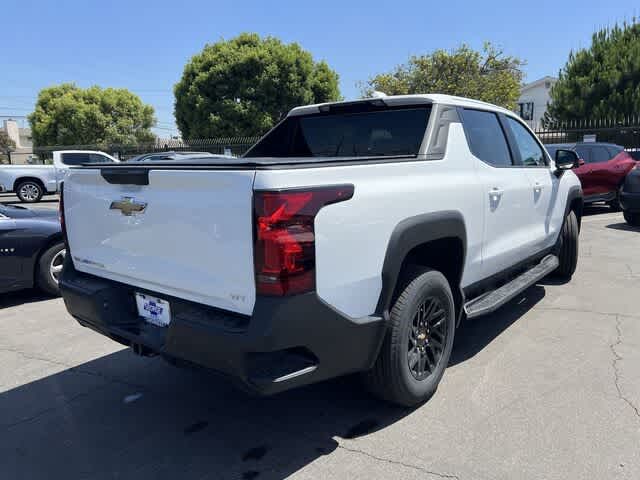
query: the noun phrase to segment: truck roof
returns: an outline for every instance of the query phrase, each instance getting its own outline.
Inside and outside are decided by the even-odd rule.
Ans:
[[[303,106],[293,108],[288,114],[288,116],[294,116],[318,113],[324,108],[329,108],[335,105],[356,105],[354,104],[376,101],[381,101],[387,106],[402,106],[432,104],[443,104],[471,108],[479,108],[514,115],[514,112],[486,102],[462,97],[440,94],[414,94],[410,95],[382,96],[366,98],[353,101],[330,102]]]

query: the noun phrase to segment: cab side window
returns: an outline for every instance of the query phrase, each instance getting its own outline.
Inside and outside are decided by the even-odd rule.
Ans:
[[[489,165],[500,167],[509,167],[513,165],[511,156],[504,132],[495,113],[491,112],[468,109],[463,109],[463,124],[469,143],[469,147],[473,155]]]
[[[521,161],[523,166],[527,167],[546,166],[547,164],[543,149],[528,130],[518,121],[510,117],[506,117],[507,123],[513,135],[512,139],[515,143],[515,148],[519,153]]]

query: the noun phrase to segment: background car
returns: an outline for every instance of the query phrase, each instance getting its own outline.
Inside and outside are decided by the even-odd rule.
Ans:
[[[32,165],[0,165],[0,193],[9,192],[14,192],[21,202],[30,203],[39,202],[45,194],[59,193],[61,184],[69,167],[90,163],[119,163],[117,159],[103,152],[83,150],[52,151],[52,164]]]
[[[57,210],[32,210],[18,206],[0,205],[0,292],[7,292],[36,286],[46,293],[52,295],[59,295],[58,278],[62,270],[65,252],[59,219]]]
[[[167,152],[150,153],[139,155],[127,160],[127,162],[149,162],[154,161],[177,160],[183,160],[191,158],[201,158],[205,157],[209,158],[214,157],[214,158],[218,157],[229,158],[222,155],[217,155],[207,152],[183,152],[169,151]]]
[[[607,143],[594,142],[590,143],[570,143],[545,145],[553,159],[557,149],[570,149],[576,151],[581,160],[580,167],[573,170],[581,181],[585,203],[591,203],[605,201],[614,209],[620,209],[620,191],[626,175],[637,163],[623,147],[615,144]]]

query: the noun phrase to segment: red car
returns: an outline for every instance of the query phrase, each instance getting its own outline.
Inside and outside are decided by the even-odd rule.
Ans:
[[[614,209],[620,209],[620,192],[627,173],[636,165],[636,161],[619,145],[608,143],[592,142],[594,143],[577,143],[555,144],[545,145],[552,159],[557,149],[570,149],[576,151],[580,159],[580,167],[573,170],[579,178],[582,184],[585,203],[605,201]]]

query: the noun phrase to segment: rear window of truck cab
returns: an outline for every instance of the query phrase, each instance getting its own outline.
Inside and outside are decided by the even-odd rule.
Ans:
[[[248,152],[244,157],[343,157],[348,158],[363,157],[414,156],[418,154],[427,126],[432,106],[415,106],[399,108],[383,108],[367,107],[365,103],[362,111],[331,111],[324,113],[288,117],[275,127]]]

